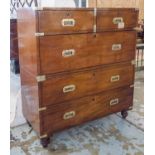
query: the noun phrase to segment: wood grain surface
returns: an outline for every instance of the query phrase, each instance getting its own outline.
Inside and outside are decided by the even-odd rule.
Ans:
[[[42,127],[44,132],[50,135],[52,133],[67,128],[83,123],[87,121],[93,120],[97,118],[105,116],[112,113],[118,112],[125,109],[127,110],[131,105],[132,107],[133,97],[133,88],[127,87],[121,87],[123,88],[113,89],[115,90],[106,91],[102,93],[85,97],[70,101],[61,103],[54,106],[48,107],[47,111],[41,113],[43,121]],[[74,112],[76,114],[71,118],[65,119],[63,118],[65,114],[70,112]],[[118,100],[117,104],[113,105],[110,104],[112,100],[116,100],[117,98]]]
[[[97,33],[95,37],[93,34],[87,34],[67,35],[63,35],[49,36],[41,37],[40,40],[40,74],[47,74],[72,70],[100,65],[113,63],[133,60],[135,55],[136,31],[124,31],[122,32],[113,32]],[[64,50],[74,50],[75,54],[67,57],[64,57],[62,54]],[[112,50],[112,47],[117,44],[121,44],[121,49],[119,50]],[[127,40],[131,40],[130,42]]]
[[[52,76],[45,81],[40,84],[40,88],[42,93],[42,106],[51,105],[70,100],[100,92],[111,89],[133,84],[134,66],[130,64],[132,63],[130,62],[126,62],[128,63],[116,64],[110,65],[106,67],[100,67],[92,69],[90,69],[86,71],[81,71],[73,73],[64,73],[66,74]],[[70,92],[64,93],[63,90],[64,86],[74,85],[75,86],[75,90]],[[119,80],[114,82],[111,82],[112,75],[113,76],[119,76]]]

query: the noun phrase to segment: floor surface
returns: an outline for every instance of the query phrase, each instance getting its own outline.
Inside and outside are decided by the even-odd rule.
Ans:
[[[11,128],[11,155],[143,155],[144,153],[144,100],[143,95],[144,84],[143,71],[141,71],[136,73],[135,82],[134,101],[134,105],[133,110],[129,111],[129,115],[126,120],[122,119],[119,113],[108,116],[91,122],[86,123],[80,126],[75,127],[55,134],[51,139],[51,143],[47,149],[43,149],[40,144],[39,140],[34,131],[30,132],[31,128],[26,124]],[[12,96],[13,99],[13,93]]]

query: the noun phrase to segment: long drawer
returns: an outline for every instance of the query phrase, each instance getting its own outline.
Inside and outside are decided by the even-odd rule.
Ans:
[[[133,8],[127,9],[118,8],[115,8],[111,9],[98,9],[97,16],[97,31],[105,31],[116,30],[131,29],[137,26],[138,17],[138,13],[139,11]]]
[[[55,106],[48,107],[46,111],[42,112],[42,129],[45,133],[49,134],[52,132],[64,129],[87,121],[92,120],[96,118],[102,117],[108,114],[109,114],[123,110],[127,110],[131,105],[132,107],[133,95],[133,88],[127,87],[122,87],[124,88],[120,88],[109,91],[104,92],[99,94],[81,98],[79,99],[70,101],[55,105]]]
[[[50,105],[70,100],[100,92],[111,89],[132,84],[133,84],[134,80],[133,78],[134,76],[134,66],[130,64],[132,63],[130,62],[126,63],[116,64],[104,67],[101,67],[85,71],[78,72],[65,74],[59,74],[61,75],[56,74],[55,76],[47,77],[46,81],[40,83],[41,97],[41,101],[42,105]]]
[[[38,14],[38,26],[39,32],[43,32],[46,34],[61,34],[76,33],[89,32],[93,32],[94,19],[93,10],[94,9],[44,9],[43,11],[39,11]]]
[[[95,37],[93,34],[89,34],[65,35],[49,36],[41,37],[40,40],[40,74],[46,74],[59,72],[72,70],[99,65],[106,64],[114,63],[118,62],[127,61],[134,59],[136,36],[136,32],[134,31],[124,31],[122,32],[113,32],[97,33]]]

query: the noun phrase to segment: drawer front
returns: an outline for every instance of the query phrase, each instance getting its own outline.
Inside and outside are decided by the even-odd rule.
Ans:
[[[73,73],[62,75],[53,76],[40,84],[42,96],[42,103],[44,106],[59,103],[65,101],[70,100],[88,95],[104,91],[105,90],[111,89],[119,87],[128,85],[133,84],[134,66],[129,63],[122,64],[105,67],[100,67],[100,68],[87,71]]]
[[[52,10],[50,11],[40,11],[38,12],[39,24],[39,32],[43,32],[49,34],[65,34],[72,33],[89,32],[89,31],[91,32],[93,31],[93,27],[94,21],[93,11],[83,10],[84,11],[72,10]]]
[[[138,11],[134,9],[118,10],[120,9],[116,10],[116,9],[114,10],[99,10],[97,13],[97,31],[101,31],[118,30],[127,29],[131,29],[137,26],[138,18]]]
[[[40,64],[41,68],[40,70],[40,74],[46,74],[59,72],[72,70],[99,65],[106,64],[114,63],[118,62],[127,61],[134,59],[135,53],[136,32],[135,31],[131,31],[125,32],[113,32],[97,33],[96,37],[92,34],[65,35],[57,36],[49,36],[41,37],[40,40]]]
[[[90,96],[67,102],[66,102],[53,106],[42,113],[43,124],[42,128],[43,128],[44,133],[50,134],[53,132],[76,125],[91,120],[116,112],[118,112],[122,110],[127,110],[131,105],[132,107],[133,95],[133,88],[127,87],[122,87],[124,88],[113,89],[115,90],[108,91],[95,95]]]

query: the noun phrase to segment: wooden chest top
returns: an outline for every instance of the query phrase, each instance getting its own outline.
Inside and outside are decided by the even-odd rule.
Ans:
[[[113,30],[131,29],[137,26],[138,12],[138,10],[131,8],[118,9],[114,8],[108,9],[78,9],[77,8],[71,9],[63,8],[59,9],[53,8],[41,8],[43,9],[37,11],[38,28],[38,32],[40,32],[44,33],[48,35],[59,34],[80,33],[89,32],[99,32]]]

